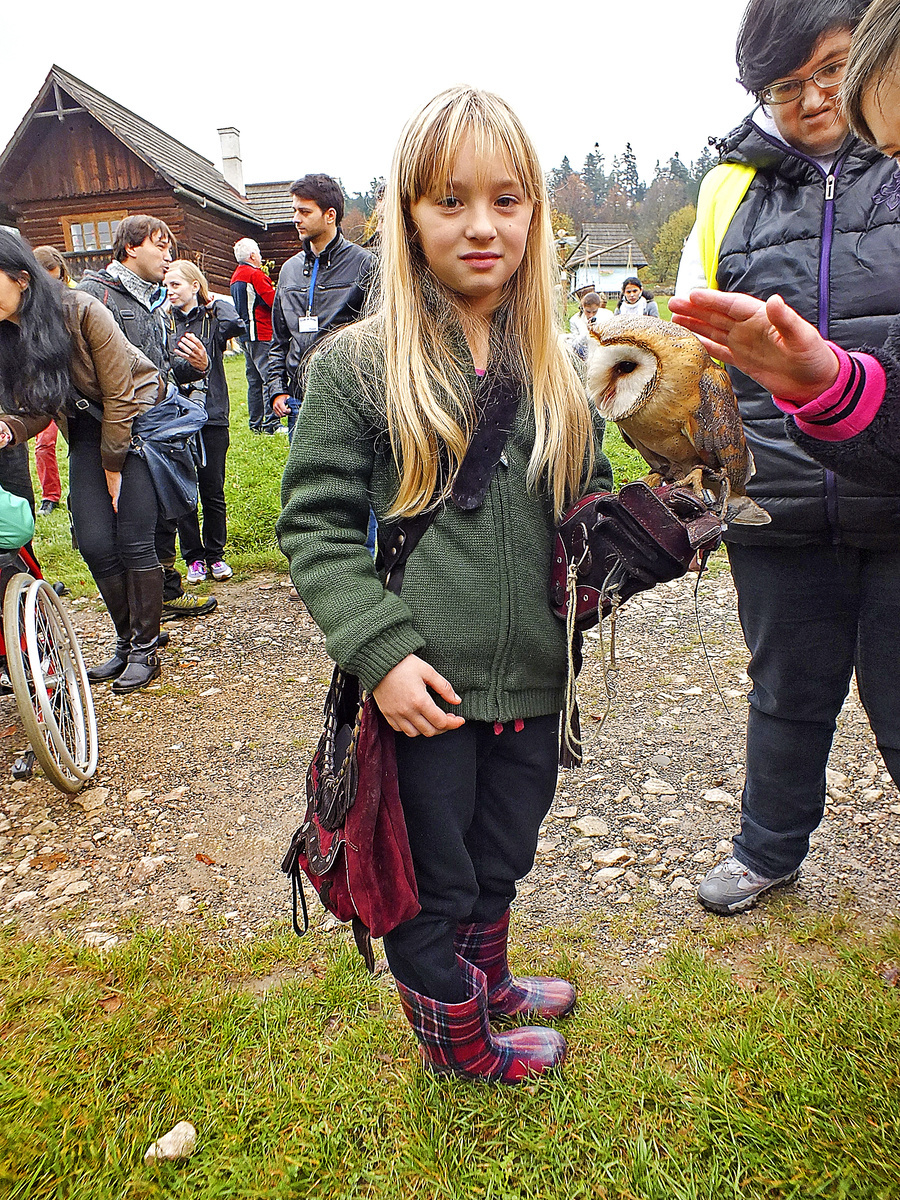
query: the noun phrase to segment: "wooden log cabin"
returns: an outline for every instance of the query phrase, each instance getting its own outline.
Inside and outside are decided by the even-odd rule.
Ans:
[[[232,248],[236,240],[247,235],[259,242],[263,258],[275,260],[274,278],[284,261],[300,247],[292,224],[289,184],[252,184],[244,195],[236,129],[219,130],[225,147],[229,138],[233,149],[224,163],[231,182],[207,159],[54,64],[37,97],[0,157],[0,223],[16,226],[32,245],[51,244],[64,253],[75,280],[87,269],[106,266],[117,223],[128,214],[149,213],[165,221],[177,239],[179,256],[190,258],[205,272],[214,290],[225,293],[235,266]]]

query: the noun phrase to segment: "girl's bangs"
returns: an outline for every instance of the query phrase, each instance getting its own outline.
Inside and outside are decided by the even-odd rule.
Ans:
[[[437,112],[426,113],[418,131],[411,130],[401,187],[404,203],[412,204],[422,197],[450,191],[453,169],[465,141],[472,136],[478,158],[500,154],[508,163],[512,176],[520,182],[529,200],[536,204],[543,199],[543,181],[534,151],[507,108],[486,94],[468,92],[449,104],[445,101]]]

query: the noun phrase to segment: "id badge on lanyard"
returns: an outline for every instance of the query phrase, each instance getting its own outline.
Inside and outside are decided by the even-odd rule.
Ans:
[[[315,333],[319,331],[318,317],[313,314],[313,308],[316,282],[319,266],[319,259],[316,258],[311,274],[307,307],[307,314],[298,319],[298,332],[303,333]]]

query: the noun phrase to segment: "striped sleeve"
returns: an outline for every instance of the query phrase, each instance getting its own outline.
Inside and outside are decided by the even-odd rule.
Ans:
[[[774,402],[779,409],[793,418],[799,431],[821,441],[840,442],[853,437],[868,428],[878,413],[885,396],[887,380],[883,366],[874,356],[860,352],[848,352],[829,341],[830,347],[838,357],[839,369],[834,385],[813,400],[801,405],[783,398],[773,397]]]

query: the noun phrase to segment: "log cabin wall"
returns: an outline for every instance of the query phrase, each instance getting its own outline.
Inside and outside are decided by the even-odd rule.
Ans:
[[[87,112],[65,117],[63,121],[44,117],[33,121],[16,151],[16,180],[4,198],[21,232],[32,245],[50,244],[65,252],[74,250],[65,232],[70,219],[97,213],[124,214],[148,213],[166,222],[176,239],[179,255],[197,261],[215,291],[227,294],[234,263],[232,244],[247,235],[261,241],[264,232],[261,226],[224,214],[180,194]]]
[[[286,261],[301,249],[300,241],[295,228],[292,224],[272,226],[258,235],[254,235],[259,243],[262,256],[264,260],[274,260],[275,266],[273,273],[273,279],[277,280],[280,271]]]
[[[233,251],[234,243],[244,237],[250,237],[262,243],[263,231],[261,227],[255,227],[237,217],[229,217],[209,206],[205,208],[188,200],[183,201],[183,235],[179,239],[179,257],[191,258],[206,276],[213,290],[228,295],[231,277],[236,267]]]

